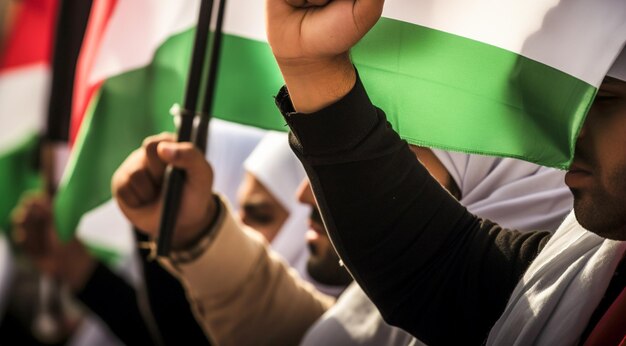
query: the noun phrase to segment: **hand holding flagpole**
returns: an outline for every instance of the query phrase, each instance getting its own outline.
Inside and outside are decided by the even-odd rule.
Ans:
[[[200,113],[190,111],[197,108],[201,72],[205,54],[213,5],[213,0],[202,2],[191,67],[188,85],[178,138],[178,143],[192,140],[196,147],[205,152],[208,138],[208,127],[213,107],[221,47],[222,30],[226,0],[219,0],[216,28],[213,36],[204,97],[202,101],[202,107]],[[177,169],[170,169],[166,175],[164,187],[165,188],[157,248],[157,256],[167,256],[171,250],[173,233],[177,222],[181,196],[184,182],[184,171]],[[199,121],[195,122],[196,116],[200,116]]]

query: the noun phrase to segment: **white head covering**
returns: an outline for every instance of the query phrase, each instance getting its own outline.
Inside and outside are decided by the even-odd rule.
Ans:
[[[614,63],[608,72],[607,75],[608,76],[619,79],[623,81],[626,81],[626,49],[623,49],[620,55],[619,55]]]
[[[464,205],[468,210],[482,218],[492,220],[504,227],[516,229],[521,231],[540,230],[555,231],[572,207],[573,203],[572,195],[564,183],[564,176],[565,172],[514,159],[491,157],[479,155],[448,152],[437,149],[433,149],[434,154],[438,157],[460,189],[461,195],[460,203]]]
[[[244,176],[243,162],[252,152],[263,137],[266,131],[257,128],[230,122],[218,119],[212,119],[210,123],[209,130],[207,158],[214,171],[214,175],[213,190],[227,197],[229,201],[233,202],[237,200],[237,190]]]
[[[271,244],[272,248],[282,256],[293,267],[302,274],[306,269],[306,260],[308,253],[305,237],[308,226],[307,222],[311,209],[297,200],[296,193],[298,187],[306,176],[305,172],[301,164],[289,146],[287,133],[269,131],[244,163],[245,169],[259,180],[285,208],[289,213],[289,217]]]

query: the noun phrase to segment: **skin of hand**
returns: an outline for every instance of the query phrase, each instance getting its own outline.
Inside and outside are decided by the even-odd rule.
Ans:
[[[294,106],[298,112],[311,113],[332,104],[348,93],[355,84],[356,74],[349,57],[349,50],[371,29],[381,16],[385,0],[266,0],[267,14],[267,28],[268,40],[283,75]]]
[[[53,222],[52,205],[50,200],[45,194],[29,194],[23,198],[12,214],[13,232],[13,238],[17,246],[21,248],[39,271],[55,279],[65,283],[74,291],[80,290],[86,283],[94,270],[97,263],[80,241],[75,238],[64,244],[59,238]]]
[[[172,241],[172,249],[179,250],[192,246],[202,233],[212,222],[216,215],[217,206],[212,192],[213,172],[204,155],[190,142],[176,142],[173,134],[164,133],[159,135],[146,138],[142,146],[131,154],[114,173],[112,180],[112,193],[122,211],[131,223],[147,234],[156,237],[158,232],[162,203],[161,195],[164,175],[168,164],[186,171],[186,177],[177,222]]]

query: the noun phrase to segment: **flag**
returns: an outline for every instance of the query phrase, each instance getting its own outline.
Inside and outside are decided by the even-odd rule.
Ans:
[[[599,84],[624,44],[626,2],[620,0],[556,1],[470,0],[442,1],[387,0],[382,20],[352,51],[352,57],[374,103],[385,110],[393,127],[410,143],[466,152],[515,157],[549,166],[566,167],[571,159],[577,134]],[[64,234],[71,234],[83,214],[110,199],[110,179],[116,168],[149,135],[174,129],[168,109],[183,98],[199,5],[199,1],[114,0],[106,15],[106,25],[101,25],[89,61],[81,75],[83,79],[73,118],[74,150],[55,204],[58,227]],[[284,83],[267,42],[263,1],[229,0],[227,5],[214,111],[215,117],[268,129],[285,130],[284,121],[274,105],[273,97]]]
[[[427,1],[391,0],[385,4],[383,18],[351,53],[373,102],[384,110],[393,126],[403,138],[414,144],[438,147],[442,149],[518,158],[548,166],[567,168],[573,156],[575,141],[588,109],[602,80],[624,46],[626,39],[626,2],[619,0],[546,1],[488,0]]]
[[[94,0],[91,16],[98,15],[98,25],[90,20],[77,67],[71,130],[72,153],[55,200],[55,217],[58,230],[63,237],[69,237],[75,230],[82,216],[110,199],[110,180],[115,170],[132,151],[140,146],[145,137],[164,131],[174,131],[173,119],[169,112],[172,105],[182,101],[186,83],[200,1],[196,0],[175,1],[125,0],[106,1]],[[253,31],[253,35],[239,34],[230,30],[223,38],[222,53],[216,91],[215,117],[259,127],[285,130],[284,123],[273,102],[273,96],[283,83],[281,76],[265,37],[262,1],[249,3],[239,0],[228,2],[226,22],[234,13],[238,23]],[[255,21],[249,25],[245,23],[248,18]]]
[[[57,6],[57,0],[26,0],[21,3],[17,11],[4,48],[3,54],[0,58],[0,192],[0,229],[10,229],[10,214],[24,191],[42,186],[42,182],[37,166],[39,138],[45,120],[50,74],[49,68],[54,24]]]

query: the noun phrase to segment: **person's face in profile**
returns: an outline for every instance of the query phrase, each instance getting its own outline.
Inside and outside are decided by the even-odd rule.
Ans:
[[[340,259],[331,243],[321,217],[310,185],[308,179],[305,179],[298,189],[297,195],[300,202],[312,206],[312,212],[309,219],[309,229],[306,234],[307,242],[310,252],[310,256],[307,262],[307,271],[311,277],[320,283],[333,286],[342,286],[347,285],[353,280],[347,270],[339,264]]]
[[[617,79],[606,77],[602,84],[587,117],[576,143],[574,159],[565,178],[565,182],[569,187],[574,196],[574,208],[577,219],[583,227],[603,237],[619,240],[626,240],[626,82]]]
[[[288,211],[268,189],[252,174],[246,172],[244,179],[239,187],[238,196],[238,200],[240,208],[240,217],[242,222],[260,233],[270,242],[274,239],[286,221],[289,215]]]

